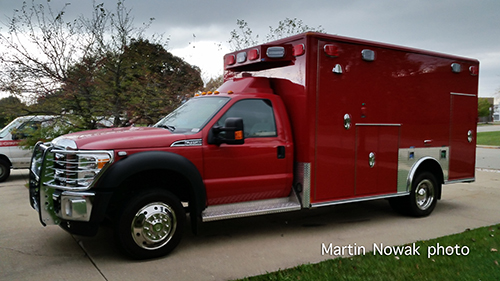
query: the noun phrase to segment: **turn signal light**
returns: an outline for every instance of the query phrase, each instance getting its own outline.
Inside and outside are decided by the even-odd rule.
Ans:
[[[243,133],[240,129],[239,131],[235,131],[234,136],[235,136],[235,140],[242,140],[243,138]]]

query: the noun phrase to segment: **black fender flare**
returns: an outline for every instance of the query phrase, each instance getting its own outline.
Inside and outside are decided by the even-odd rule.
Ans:
[[[147,151],[133,154],[120,160],[107,169],[99,180],[97,184],[96,188],[117,189],[130,177],[145,171],[160,169],[172,171],[184,176],[188,181],[192,187],[189,191],[191,201],[189,205],[190,211],[197,215],[195,217],[200,216],[202,211],[206,208],[206,190],[200,173],[194,164],[188,159],[178,154],[162,151]]]

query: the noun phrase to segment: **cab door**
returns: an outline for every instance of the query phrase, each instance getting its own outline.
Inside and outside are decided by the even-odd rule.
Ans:
[[[204,175],[208,204],[212,205],[223,204],[288,196],[293,178],[291,164],[293,152],[285,137],[277,127],[275,111],[272,102],[268,99],[244,99],[233,104],[215,124],[223,127],[226,119],[230,117],[238,117],[243,119],[244,129],[244,144],[235,145],[227,144],[211,144],[204,146]]]

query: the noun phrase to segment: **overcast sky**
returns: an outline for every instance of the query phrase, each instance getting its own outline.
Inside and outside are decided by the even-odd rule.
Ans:
[[[287,18],[298,18],[311,27],[322,26],[327,33],[400,45],[474,58],[480,60],[480,97],[493,96],[500,88],[500,0],[388,0],[366,1],[328,0],[251,0],[247,1],[237,0],[125,0],[125,6],[131,9],[136,25],[140,25],[150,18],[156,18],[147,33],[158,33],[170,38],[168,49],[175,54],[183,57],[190,63],[201,67],[205,79],[222,73],[222,55],[229,50],[227,42],[230,38],[230,31],[237,28],[236,19],[243,19],[248,22],[250,28],[264,40],[270,26],[276,27],[279,21]],[[89,16],[92,11],[92,0],[52,0],[51,5],[56,6],[71,3],[65,15],[67,20],[82,14]],[[7,17],[12,16],[13,10],[21,7],[21,1],[0,0],[0,18],[3,23]],[[96,0],[96,3],[104,2],[106,9],[115,9],[116,1],[108,0]]]

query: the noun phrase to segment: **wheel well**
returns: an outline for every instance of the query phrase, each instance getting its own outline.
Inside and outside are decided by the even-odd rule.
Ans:
[[[5,161],[8,165],[12,166],[12,164],[9,158],[4,155],[0,154],[0,160],[1,160]]]
[[[433,159],[427,159],[420,164],[414,174],[414,177],[423,172],[429,172],[434,175],[434,176],[438,182],[437,194],[436,195],[438,199],[441,199],[441,193],[442,185],[444,182],[444,176],[442,168],[438,162],[437,162]]]
[[[123,184],[115,190],[108,209],[110,215],[112,215],[113,211],[119,209],[120,204],[137,194],[142,192],[145,190],[155,188],[159,188],[167,190],[173,194],[182,202],[187,202],[191,201],[192,196],[191,192],[192,188],[190,185],[189,180],[182,175],[174,171],[157,169],[140,172],[133,175],[128,178],[123,180]]]

